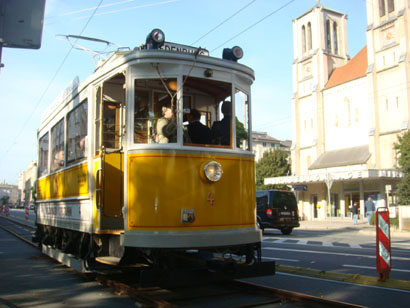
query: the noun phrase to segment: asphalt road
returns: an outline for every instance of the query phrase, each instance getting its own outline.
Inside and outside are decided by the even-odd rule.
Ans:
[[[378,277],[375,258],[376,248],[374,236],[364,234],[355,229],[344,228],[339,230],[311,230],[295,229],[291,235],[285,236],[276,230],[266,230],[263,239],[262,250],[263,258],[276,260],[277,264],[341,273],[357,274],[374,277]],[[394,289],[370,285],[365,285],[297,275],[277,271],[276,275],[249,279],[252,282],[283,289],[327,298],[375,308],[396,307],[410,307],[410,291]],[[404,237],[392,238],[392,259],[393,269],[390,275],[390,279],[410,281],[410,239]],[[24,221],[24,210],[12,210],[11,215],[17,216]],[[34,214],[31,210],[29,220],[34,220]]]
[[[376,246],[375,239],[370,236],[361,234],[355,230],[351,231],[341,230],[295,230],[290,236],[285,236],[270,230],[265,232],[263,240],[263,258],[270,260],[274,260],[279,264],[315,269],[319,270],[362,275],[375,277],[379,277],[376,267]],[[392,243],[392,270],[390,274],[391,279],[410,281],[410,239],[402,238],[396,238]]]
[[[376,241],[373,235],[363,234],[356,229],[346,229],[338,230],[294,230],[291,235],[285,236],[276,230],[266,230],[263,238],[262,253],[264,259],[275,260],[277,264],[296,267],[315,269],[319,271],[329,271],[344,274],[356,274],[373,277],[379,277],[376,268]],[[275,276],[248,279],[250,281],[264,285],[326,298],[374,308],[396,308],[410,307],[410,291],[394,289],[371,285],[358,284],[297,275],[281,272],[277,272]],[[389,279],[410,281],[410,239],[402,237],[392,238],[392,271]]]

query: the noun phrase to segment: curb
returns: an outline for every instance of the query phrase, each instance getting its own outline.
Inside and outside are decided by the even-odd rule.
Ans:
[[[374,286],[395,289],[405,290],[410,291],[410,281],[398,280],[393,280],[389,279],[384,282],[379,281],[378,278],[369,276],[364,276],[357,274],[346,274],[326,271],[322,271],[313,269],[296,267],[281,265],[276,264],[276,271],[279,272],[298,275],[331,280]]]

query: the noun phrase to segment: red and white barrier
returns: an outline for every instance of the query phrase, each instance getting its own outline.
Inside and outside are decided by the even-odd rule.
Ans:
[[[376,253],[377,251],[376,260],[377,270],[379,274],[379,281],[384,281],[389,278],[389,274],[391,270],[391,251],[390,234],[390,230],[389,211],[387,207],[377,208],[376,215]]]
[[[9,208],[8,204],[5,208],[6,217],[7,216],[9,216]]]
[[[28,220],[29,218],[29,206],[26,206],[25,211],[25,220]]]
[[[3,205],[1,205],[0,208],[0,213],[4,212],[3,211]]]

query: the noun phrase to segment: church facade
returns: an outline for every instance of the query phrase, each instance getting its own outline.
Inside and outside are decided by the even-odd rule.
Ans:
[[[396,168],[397,159],[394,145],[398,136],[409,129],[410,109],[410,3],[405,0],[368,0],[367,5],[367,45],[351,59],[348,54],[347,15],[318,4],[310,10],[293,21],[294,45],[292,114],[293,127],[291,152],[292,176],[265,179],[265,184],[285,184],[293,187],[297,194],[299,210],[304,219],[312,220],[317,219],[350,218],[349,209],[356,200],[360,205],[361,218],[364,219],[364,203],[370,195],[378,206],[390,205],[396,202],[394,190],[402,175]]]

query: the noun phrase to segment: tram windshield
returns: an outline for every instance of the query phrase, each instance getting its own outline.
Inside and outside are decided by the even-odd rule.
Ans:
[[[236,148],[249,151],[249,120],[248,95],[243,91],[235,89],[234,99],[235,105],[233,107],[232,92],[233,87],[231,83],[199,78],[183,76],[183,89],[177,97],[177,78],[161,79],[137,79],[133,82],[135,86],[134,101],[134,134],[133,141],[137,144],[156,143],[160,144],[167,143],[175,143],[180,139],[185,146],[233,148],[235,135],[236,137]],[[183,135],[178,140],[178,134]],[[234,119],[235,126],[231,125]],[[235,117],[232,115],[235,109]]]

